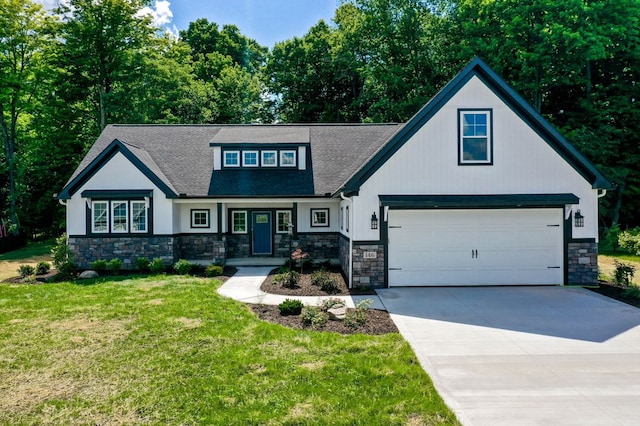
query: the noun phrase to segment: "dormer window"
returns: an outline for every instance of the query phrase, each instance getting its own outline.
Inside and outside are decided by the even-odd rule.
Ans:
[[[281,151],[280,152],[280,166],[283,167],[296,167],[296,151],[292,150],[283,150]]]
[[[258,167],[258,151],[244,151],[242,152],[243,160],[243,166],[246,167]]]
[[[262,151],[261,154],[261,163],[262,167],[277,167],[277,151],[273,150],[275,151]]]
[[[224,151],[223,155],[224,161],[224,167],[239,167],[240,165],[240,152],[238,151]]]

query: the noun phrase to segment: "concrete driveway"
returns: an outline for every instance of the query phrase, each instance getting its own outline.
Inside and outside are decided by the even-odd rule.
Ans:
[[[443,398],[464,425],[640,425],[640,310],[581,288],[549,287],[473,287],[469,288],[395,288],[379,290],[378,293],[402,334],[409,342]]]

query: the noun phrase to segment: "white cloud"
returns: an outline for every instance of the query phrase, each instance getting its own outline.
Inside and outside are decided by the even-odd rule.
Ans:
[[[156,0],[155,4],[155,8],[149,7],[147,6],[140,10],[137,15],[149,15],[152,19],[155,26],[160,27],[170,23],[173,17],[173,13],[170,8],[171,3],[166,0]],[[52,1],[50,0],[44,0],[47,1]]]

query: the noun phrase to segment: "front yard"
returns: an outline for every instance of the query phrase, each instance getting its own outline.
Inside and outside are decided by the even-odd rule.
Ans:
[[[223,298],[215,293],[219,281],[185,276],[155,276],[144,278],[124,278],[86,282],[34,285],[0,284],[0,424],[8,424],[403,424],[416,425],[457,424],[455,417],[443,403],[408,345],[399,334],[342,336],[334,333],[294,330],[259,320],[246,305]]]

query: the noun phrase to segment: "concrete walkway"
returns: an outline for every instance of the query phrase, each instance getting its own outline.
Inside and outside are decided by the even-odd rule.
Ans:
[[[261,285],[274,267],[272,266],[266,266],[264,267],[238,267],[237,272],[218,289],[218,293],[222,295],[245,303],[271,305],[278,305],[288,298],[301,300],[305,305],[312,306],[317,306],[321,305],[323,300],[330,298],[338,298],[344,301],[347,307],[352,308],[361,300],[368,299],[374,300],[370,308],[385,310],[384,306],[377,295],[355,296],[307,296],[303,297],[297,296],[289,296],[266,293],[260,290]]]
[[[442,397],[463,424],[476,426],[525,425],[640,425],[640,310],[581,288],[553,287],[474,287],[470,288],[392,288],[377,291],[404,338],[408,341]]]

